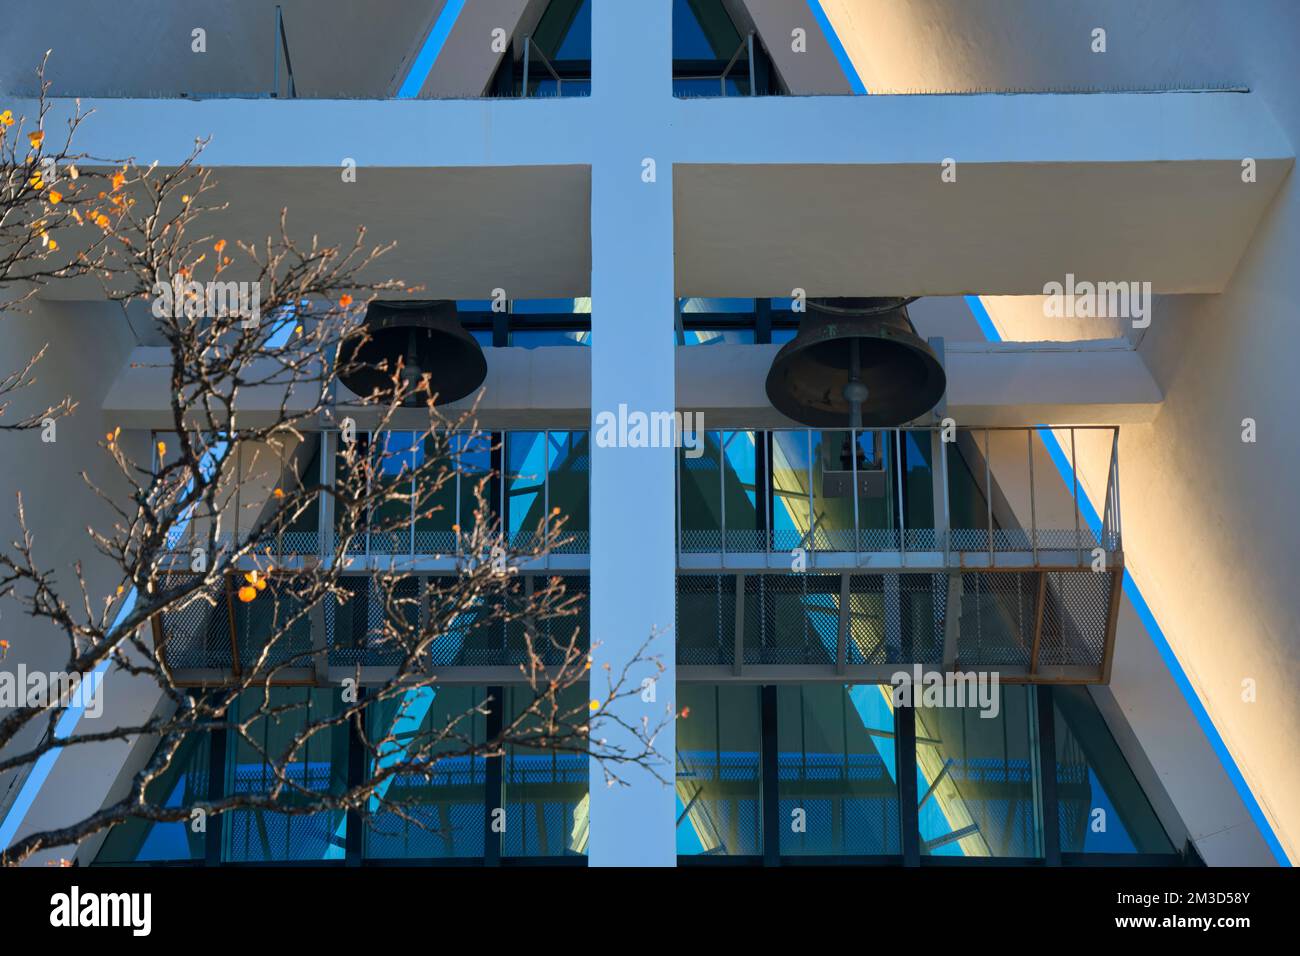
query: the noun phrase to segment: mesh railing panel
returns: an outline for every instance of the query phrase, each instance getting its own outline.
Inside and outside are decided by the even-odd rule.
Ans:
[[[942,574],[908,573],[889,573],[869,575],[851,575],[850,580],[850,613],[845,662],[852,664],[929,663],[942,661],[947,601],[947,577]]]
[[[171,669],[211,669],[230,670],[233,666],[229,611],[224,580],[219,579],[213,586],[200,590],[175,609],[161,615],[160,627],[164,657]],[[180,587],[200,580],[198,575],[187,576],[175,575],[165,579],[167,588]]]
[[[379,579],[366,575],[341,578],[341,585],[351,593],[347,601],[341,602],[329,598],[324,603],[326,641],[329,648],[329,661],[332,666],[397,666],[405,657],[400,636],[386,628],[385,592]],[[401,579],[392,585],[394,599],[404,601],[416,598],[419,592],[419,578]],[[395,609],[405,617],[404,622],[396,622],[395,629],[400,631],[402,623],[411,629],[418,624],[418,605],[403,602]]]
[[[274,667],[309,668],[313,667],[310,613],[304,613],[304,605],[288,584],[272,577],[267,588],[248,604],[237,600],[232,604],[241,673],[264,673]],[[243,581],[242,576],[237,576],[234,583],[237,588]],[[262,661],[263,650],[267,655]]]
[[[676,632],[677,638],[676,660],[683,665],[709,665],[730,664],[734,662],[734,649],[736,598],[736,577],[732,575],[678,575],[677,580]]]
[[[967,571],[962,576],[961,615],[958,642],[958,661],[961,666],[1028,666],[1030,662],[1038,581],[1038,573],[984,572]]]
[[[822,664],[834,662],[838,637],[840,575],[810,574],[791,575],[750,575],[745,578],[744,662],[756,664]]]
[[[1039,655],[1039,665],[1080,665],[1101,667],[1104,662],[1113,574],[1089,571],[1048,572]]]

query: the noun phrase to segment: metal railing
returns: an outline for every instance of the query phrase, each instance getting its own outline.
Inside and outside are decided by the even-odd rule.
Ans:
[[[523,39],[523,70],[521,91],[520,96],[526,99],[529,95],[531,63],[531,51],[535,48],[538,57],[556,83],[556,96],[563,96],[563,80],[543,51],[529,35],[525,35]]]
[[[694,461],[679,455],[676,493],[680,566],[691,567],[766,565],[769,555],[783,554],[782,565],[793,550],[842,559],[827,566],[956,564],[995,567],[1089,565],[1097,548],[1111,555],[1122,551],[1119,499],[1118,426],[1010,426],[979,428],[935,425],[877,430],[723,430],[704,433],[704,455]],[[1104,504],[1098,525],[1079,486],[1076,444],[1081,434],[1111,433]],[[1068,455],[1065,497],[1040,474],[1044,462]],[[683,511],[684,485],[689,485],[697,504]],[[747,498],[740,516],[727,514],[742,494]],[[1025,435],[1024,452],[1014,452],[1016,433]],[[697,502],[703,495],[716,507],[716,516]],[[741,461],[731,450],[737,441],[742,446]],[[843,461],[840,467],[826,467],[835,455]],[[752,468],[754,480],[741,480],[746,468]],[[745,459],[751,446],[755,456],[752,465]],[[716,492],[702,487],[716,480]],[[871,504],[875,521],[863,512]]]
[[[432,521],[416,518],[416,494],[410,494],[411,519],[408,528],[376,532],[361,527],[347,551],[359,571],[380,562],[414,570],[448,569],[466,556],[467,525],[474,520],[475,486],[489,468],[497,472],[488,502],[493,518],[502,518],[507,546],[524,552],[539,547],[545,554],[541,565],[559,570],[585,568],[590,538],[585,494],[576,504],[554,487],[564,468],[576,469],[575,479],[587,484],[585,457],[577,447],[590,433],[582,429],[460,433],[451,439],[462,459],[459,469],[449,462],[447,501]],[[275,531],[273,552],[277,566],[290,567],[304,559],[329,559],[337,542],[332,496],[318,495],[314,527],[284,527]],[[175,556],[168,566],[179,570],[189,565],[193,549],[207,550],[209,523],[189,520],[168,539]],[[219,551],[233,547],[249,524],[238,484],[232,493],[224,527],[216,543]],[[318,473],[301,477],[305,485],[334,483],[339,432],[321,431]],[[510,468],[509,457],[517,442],[541,442],[541,462],[530,461],[525,470]],[[528,519],[530,504],[541,515],[548,515],[558,506],[567,523],[556,535],[547,519],[537,540],[537,524]],[[357,431],[357,436],[374,456],[383,432]],[[293,488],[297,483],[285,462],[286,476],[276,476],[275,487]],[[236,450],[235,469],[243,469],[241,448]],[[477,465],[467,459],[475,454],[481,460]]]
[[[282,53],[284,59],[289,98],[297,98],[296,85],[289,50],[281,6],[277,4],[275,8],[276,35],[273,45],[274,60],[273,67],[273,84],[271,94],[271,98],[278,98],[280,89],[280,58]]]
[[[758,96],[755,41],[755,34],[751,31],[743,40],[719,74],[683,73],[674,73],[673,78],[674,82],[718,80],[720,96],[724,97],[728,95],[727,83],[732,77],[733,71],[742,54],[746,54],[746,61],[749,96]]]

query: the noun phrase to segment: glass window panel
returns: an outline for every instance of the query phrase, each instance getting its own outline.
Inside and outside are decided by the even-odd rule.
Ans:
[[[884,855],[900,853],[899,810],[893,716],[889,685],[806,684],[780,686],[777,691],[781,854],[786,855]]]
[[[417,554],[440,554],[454,551],[456,547],[456,535],[454,529],[457,511],[456,497],[457,483],[453,462],[445,453],[447,449],[435,435],[425,432],[414,452],[415,466],[425,469],[416,503],[417,513],[414,529],[414,549]],[[438,473],[445,468],[447,472],[446,479],[439,482]]]
[[[198,860],[204,858],[206,834],[194,832],[188,821],[161,822],[132,818],[110,829],[95,859],[95,864]],[[146,799],[168,808],[187,807],[208,799],[210,738],[208,733],[189,734],[182,742],[167,769],[147,787]]]
[[[567,317],[576,314],[590,314],[590,298],[586,297],[571,298],[515,299],[510,302],[511,313],[515,315],[558,315]]]
[[[505,489],[508,539],[513,548],[527,549],[542,543],[536,535],[540,528],[539,524],[546,512],[546,498],[545,478],[547,467],[546,437],[544,432],[510,432],[505,437],[506,455]]]
[[[292,520],[287,523],[281,537],[283,552],[288,553],[298,553],[317,552],[318,546],[319,497],[313,497],[308,506]],[[304,434],[304,443],[295,456],[297,479],[304,489],[318,488],[320,484],[320,455],[322,433]],[[296,485],[289,485],[285,491],[295,490]]]
[[[509,344],[513,347],[531,348],[550,347],[589,346],[591,341],[591,332],[587,330],[567,330],[524,329],[510,331]]]
[[[755,333],[754,329],[732,328],[720,328],[716,329],[694,329],[684,331],[683,335],[682,344],[686,346],[717,345],[750,345],[755,344]]]
[[[1062,686],[1053,688],[1056,747],[1056,764],[1061,848],[1062,852],[1103,853],[1174,853],[1174,848],[1086,688]]]
[[[371,436],[367,433],[358,431],[351,446],[344,442],[341,432],[337,436],[335,460],[335,482],[339,488],[356,487],[348,483],[355,481],[354,476],[363,474],[363,463],[367,461],[370,455]],[[349,553],[365,553],[367,540],[368,515],[362,514],[356,517],[357,527],[344,529],[347,517],[343,509],[336,503],[334,511],[334,521],[336,533],[342,534],[345,530],[355,533],[348,549]],[[354,467],[348,466],[346,454],[354,448]]]
[[[1041,857],[1041,824],[1037,808],[1037,771],[1033,689],[1024,685],[999,686],[997,716],[985,717],[979,707],[917,706],[916,715],[918,805],[921,852],[928,855],[979,857]]]
[[[908,548],[931,548],[935,546],[933,541],[934,517],[933,482],[931,435],[930,431],[907,431],[903,433],[903,461],[905,472],[904,494],[906,530],[909,534]]]
[[[552,857],[582,855],[586,853],[588,833],[588,789],[589,761],[586,754],[535,749],[521,746],[509,746],[506,753],[503,774],[503,805],[506,811],[505,831],[502,835],[502,855],[509,857]],[[505,688],[507,721],[515,719],[526,710],[533,694],[525,685]],[[586,711],[587,689],[584,685],[571,687],[561,694],[559,703],[562,713],[577,708]]]
[[[797,547],[809,547],[809,534],[811,523],[809,473],[811,445],[808,431],[775,431],[770,433],[771,460],[770,509],[772,520],[772,550],[789,551]]]
[[[950,518],[953,528],[981,528],[987,525],[986,500],[972,474],[969,466],[957,447],[956,442],[946,444],[948,450]]]
[[[890,534],[895,506],[892,501],[894,482],[887,466],[893,459],[888,450],[887,433],[869,431],[854,433],[847,431],[812,432],[814,473],[813,484],[817,518],[817,548],[831,550],[854,550],[854,524],[863,532],[858,536],[861,550],[881,550],[897,548],[896,542]]]
[[[761,529],[755,478],[759,465],[755,433],[751,431],[722,432],[723,450],[723,493],[725,504],[726,550],[731,551],[755,552],[767,549]]]
[[[460,470],[459,481],[459,524],[464,534],[476,527],[476,512],[478,508],[477,489],[481,486],[485,505],[489,513],[495,509],[497,500],[496,480],[490,477],[492,470],[491,451],[494,437],[490,433],[476,432],[453,435],[451,447]]]
[[[232,707],[232,720],[245,721],[263,709],[291,708],[281,713],[254,717],[247,733],[257,745],[234,733],[229,741],[225,785],[227,794],[270,794],[277,781],[262,753],[279,763],[287,758],[294,736],[310,723],[325,719],[339,707],[339,692],[330,689],[272,688],[268,693],[261,689],[244,692]],[[254,862],[328,860],[345,858],[346,814],[340,810],[297,815],[263,810],[239,809],[226,814],[222,825],[223,862]],[[298,787],[313,793],[340,793],[346,788],[348,727],[344,725],[318,731],[299,747],[284,768],[286,776]],[[278,799],[286,807],[305,801],[304,795],[287,786],[281,790]]]
[[[560,552],[586,553],[589,548],[590,518],[590,456],[589,433],[585,431],[550,431],[548,435],[549,504],[552,509],[558,508],[565,521],[559,538],[567,542],[553,547]]]
[[[722,491],[721,467],[722,449],[722,432],[710,431],[703,434],[702,453],[696,457],[689,456],[685,447],[679,450],[679,468],[682,547],[683,551],[718,551],[721,545]]]
[[[388,431],[372,436],[372,485],[378,493],[387,492],[393,496],[373,509],[371,517],[372,527],[386,528],[386,531],[372,531],[370,549],[373,554],[408,553],[411,549],[412,489],[412,471],[422,454],[421,433],[405,431]]]
[[[735,52],[740,42],[740,36],[720,0],[674,0],[673,15],[673,60],[690,60],[722,58],[727,59]]]
[[[380,770],[411,761],[413,749],[429,753],[427,774],[415,768],[396,774],[381,782],[367,809],[364,854],[367,858],[388,859],[479,857],[484,856],[486,759],[479,755],[450,755],[470,744],[482,744],[486,739],[486,716],[470,712],[488,697],[484,687],[442,686],[413,689],[398,697],[376,702],[367,709],[368,736],[378,749],[376,764]],[[453,734],[464,739],[434,742],[430,739],[454,724]],[[384,801],[400,805],[401,811],[384,806]]]
[[[676,721],[677,771],[677,853],[683,855],[748,856],[762,854],[759,688],[755,686],[721,685],[679,685],[679,712],[686,715]]]

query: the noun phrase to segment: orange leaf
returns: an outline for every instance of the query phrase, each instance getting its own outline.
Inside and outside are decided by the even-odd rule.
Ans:
[[[28,133],[28,136],[30,144],[33,149],[39,148],[42,144],[44,139],[44,131],[39,130]]]
[[[340,297],[339,301],[340,307],[347,309],[352,303],[354,298],[349,294],[345,294]]]
[[[254,587],[245,585],[238,590],[238,599],[243,603],[250,603],[257,597],[257,591]]]

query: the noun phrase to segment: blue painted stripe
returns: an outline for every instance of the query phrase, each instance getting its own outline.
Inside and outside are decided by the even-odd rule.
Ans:
[[[865,86],[832,25],[819,0],[807,0],[808,7],[821,28],[822,32],[836,57],[848,83],[855,94],[864,95],[869,92]]]
[[[412,64],[397,94],[398,99],[413,98],[418,96],[457,19],[465,4],[465,0],[447,0],[415,60]]]
[[[1130,572],[1126,569],[1123,576],[1123,589],[1202,730],[1279,865],[1291,867],[1291,862],[1258,801],[1246,781],[1230,751],[1217,729]],[[1067,487],[1073,487],[1073,474],[1067,454],[1051,431],[1040,431],[1039,435]],[[1087,524],[1100,539],[1101,522],[1084,489],[1080,486],[1080,511]]]
[[[991,342],[998,342],[1002,341],[1001,337],[979,295],[965,295],[965,301],[976,319],[982,332],[987,340]]]
[[[1264,812],[1182,666],[1130,572],[1126,569],[1123,576],[1123,589],[1208,741],[1279,865],[1291,867],[1291,862]],[[1075,478],[1069,457],[1047,425],[1040,425],[1039,437],[1067,488],[1073,488]],[[967,295],[965,299],[986,338],[994,343],[1002,340],[979,296]],[[1079,491],[1079,504],[1081,516],[1100,541],[1101,518],[1081,485]]]

